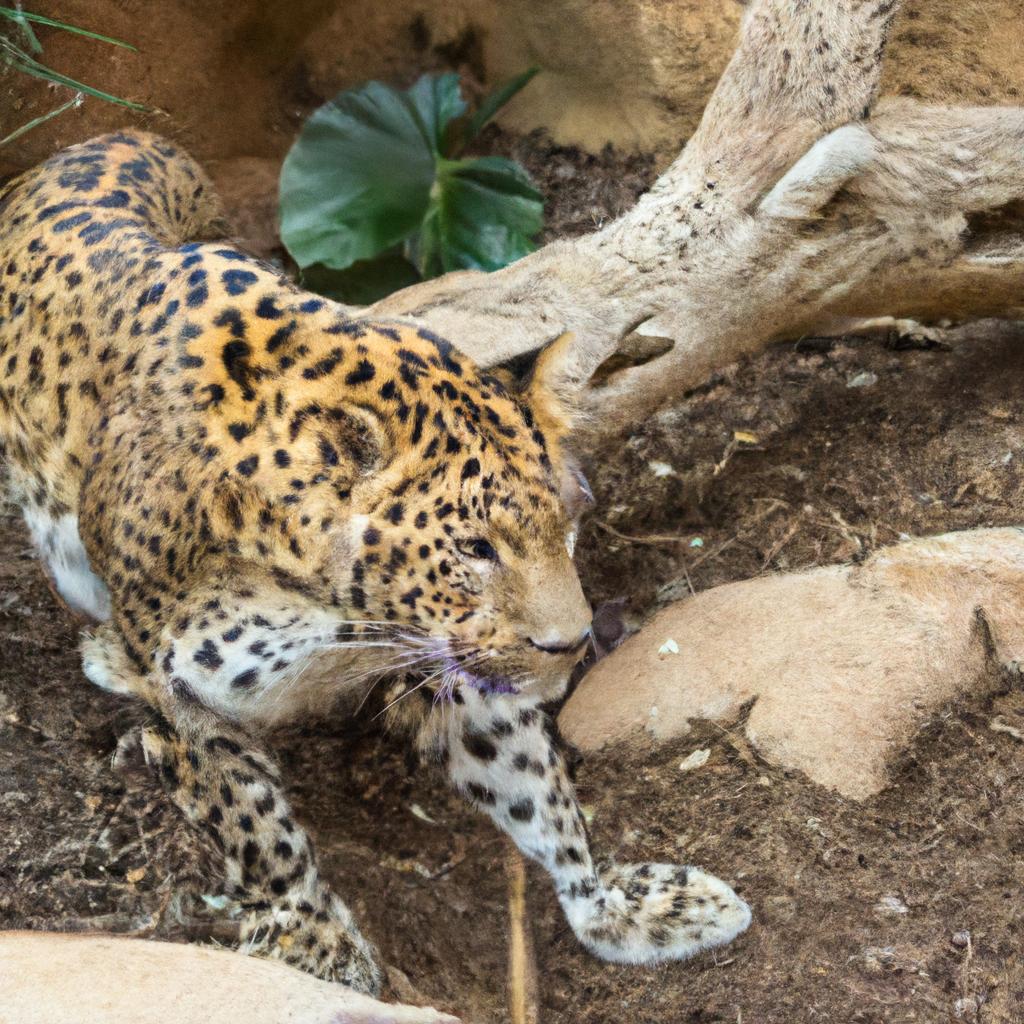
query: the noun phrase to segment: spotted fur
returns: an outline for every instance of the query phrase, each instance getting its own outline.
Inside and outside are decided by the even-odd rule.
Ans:
[[[0,193],[0,443],[11,495],[21,505],[54,586],[73,609],[100,622],[83,640],[84,673],[99,685],[145,698],[162,716],[144,740],[177,803],[222,848],[228,887],[252,910],[244,935],[246,946],[364,990],[376,990],[380,971],[345,906],[319,877],[311,841],[291,815],[276,771],[251,736],[272,724],[333,710],[344,698],[361,701],[381,676],[399,679],[396,698],[416,690],[430,699],[399,699],[394,712],[414,723],[421,747],[437,755],[453,785],[549,869],[572,927],[589,947],[609,959],[643,961],[682,956],[729,939],[747,926],[748,908],[723,883],[690,869],[653,865],[595,870],[572,788],[539,705],[562,694],[569,671],[586,647],[590,615],[571,561],[573,506],[584,494],[561,442],[568,416],[552,385],[565,345],[558,341],[540,356],[529,383],[521,387],[479,370],[442,338],[404,324],[351,319],[338,305],[308,293],[223,241],[195,241],[220,235],[217,205],[204,174],[186,155],[156,136],[121,132],[66,150]]]

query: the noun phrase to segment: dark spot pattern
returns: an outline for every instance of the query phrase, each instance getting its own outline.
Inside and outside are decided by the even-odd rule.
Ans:
[[[537,416],[530,399],[477,369],[444,338],[408,325],[347,319],[335,303],[302,293],[271,269],[224,243],[190,240],[217,237],[219,210],[203,172],[173,144],[146,134],[114,133],[58,154],[0,196],[0,452],[25,480],[33,509],[55,518],[74,513],[98,584],[110,600],[111,618],[97,635],[160,701],[151,748],[176,802],[207,831],[227,863],[227,878],[255,917],[285,905],[297,914],[293,962],[333,980],[372,982],[376,969],[318,873],[311,843],[290,811],[275,768],[231,715],[270,699],[323,647],[360,639],[371,645],[385,628],[409,637],[449,638],[469,668],[443,709],[458,722],[438,753],[453,784],[527,845],[539,836],[560,893],[574,899],[597,899],[601,884],[589,859],[584,826],[563,764],[534,707],[486,709],[486,700],[515,694],[517,682],[541,661],[516,618],[534,596],[519,567],[561,548],[568,525],[560,497],[561,451],[545,425],[557,422],[556,408]],[[652,944],[675,941],[667,918],[646,923]],[[424,731],[438,720],[430,685],[418,711]],[[502,552],[484,568],[463,552]],[[630,878],[629,898],[642,901],[646,880]],[[495,603],[491,576],[505,588]]]

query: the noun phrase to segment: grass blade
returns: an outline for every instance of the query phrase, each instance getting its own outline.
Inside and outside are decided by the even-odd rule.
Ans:
[[[7,43],[9,55],[8,61],[14,68],[32,76],[66,86],[76,91],[120,106],[139,111],[144,111],[150,109],[143,104],[123,99],[61,74],[35,60],[25,53]]]
[[[50,111],[31,120],[0,140],[0,149],[28,132],[71,108],[80,106],[83,100],[82,94],[78,93],[64,104]]]
[[[21,9],[21,4],[19,3],[16,9],[10,13],[8,8],[0,8],[0,11],[4,12],[2,16],[9,18],[17,24],[31,52],[35,54],[41,54],[43,48],[31,27],[29,21],[24,15]]]
[[[0,6],[0,17],[4,17],[15,22],[35,41],[35,37],[28,23],[30,22],[56,28],[65,31],[134,51],[137,49],[127,42],[44,16],[11,8]],[[37,39],[32,47],[35,53],[41,52]]]

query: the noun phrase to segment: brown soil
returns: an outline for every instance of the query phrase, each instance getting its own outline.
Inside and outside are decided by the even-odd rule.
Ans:
[[[631,1019],[644,1024],[767,1024],[979,1021],[1018,1024],[1024,1015],[1020,881],[1024,856],[1024,745],[987,727],[996,710],[980,699],[939,714],[895,769],[893,786],[866,804],[853,804],[767,763],[718,727],[639,757],[609,751],[578,766],[578,782],[599,851],[621,859],[691,860],[734,882],[756,911],[751,931],[726,950],[655,970],[607,966],[585,955],[561,920],[543,874],[531,869],[530,907],[541,977],[543,1020],[558,1024]],[[1018,522],[1024,481],[1024,331],[989,324],[952,334],[950,347],[901,349],[870,339],[802,343],[723,374],[636,433],[590,458],[599,505],[579,545],[583,576],[595,603],[625,597],[632,617],[688,591],[764,572],[843,560],[907,534]],[[110,761],[118,740],[145,712],[86,684],[77,665],[75,625],[55,605],[15,518],[0,529],[0,927],[103,929],[173,939],[230,938],[231,926],[202,897],[217,897],[216,865],[145,770],[113,770]],[[325,867],[391,965],[394,994],[410,999],[416,991],[478,1023],[505,1021],[506,918],[503,842],[491,826],[462,808],[429,772],[409,765],[404,744],[365,721],[294,731],[276,742],[297,809],[317,838]],[[652,162],[607,152],[598,158],[495,132],[487,145],[525,160],[551,197],[550,231],[564,235],[590,229],[625,208],[651,178]],[[681,773],[677,764],[694,746],[711,746],[712,756],[701,770]],[[997,709],[1020,725],[1024,699],[1009,691]],[[664,463],[674,472],[657,476],[650,463]]]
[[[217,176],[236,159],[259,157],[280,161],[309,111],[339,91],[372,78],[383,78],[405,87],[425,70],[456,69],[467,75],[474,89],[482,72],[476,53],[471,16],[472,0],[450,0],[450,25],[428,24],[414,5],[382,5],[373,0],[291,0],[287,3],[246,2],[209,4],[190,0],[37,0],[25,9],[130,42],[137,51],[112,47],[78,36],[40,27],[44,63],[122,98],[144,104],[150,110],[139,113],[89,98],[79,111],[66,114],[29,133],[0,153],[0,170],[29,167],[61,147],[131,124],[166,134],[188,147]],[[71,94],[6,69],[0,69],[0,128],[6,132],[54,108]]]

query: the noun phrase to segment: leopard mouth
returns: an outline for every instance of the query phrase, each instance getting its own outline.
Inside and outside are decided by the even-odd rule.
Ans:
[[[445,699],[452,700],[455,690],[459,686],[468,686],[485,695],[498,694],[517,694],[520,688],[510,677],[500,674],[482,674],[467,667],[463,662],[474,660],[470,658],[461,659],[451,654],[445,661],[444,680],[434,699]]]
[[[446,638],[434,637],[404,630],[391,634],[403,650],[392,670],[409,680],[403,696],[418,690],[424,693],[433,693],[434,704],[455,702],[457,691],[469,687],[482,695],[500,694],[513,695],[519,694],[528,680],[520,672],[510,674],[493,661],[499,654],[495,650]]]

